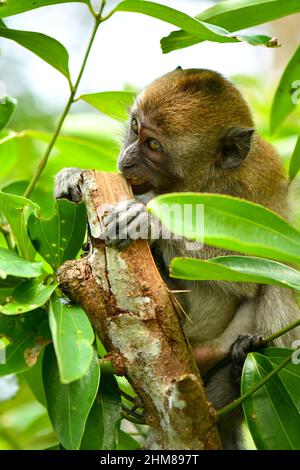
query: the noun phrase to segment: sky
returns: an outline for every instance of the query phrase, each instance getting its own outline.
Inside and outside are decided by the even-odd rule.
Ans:
[[[130,84],[137,88],[141,88],[158,76],[175,68],[179,65],[185,68],[191,67],[210,68],[229,76],[236,74],[256,74],[270,64],[272,51],[262,47],[252,47],[246,44],[219,44],[206,42],[184,49],[163,55],[160,48],[160,39],[175,29],[171,25],[140,14],[118,13],[101,25],[85,71],[79,93],[87,93],[122,89],[125,84]],[[17,96],[23,88],[32,90],[41,104],[51,110],[57,108],[65,99],[68,92],[68,83],[59,73],[29,51],[6,39],[0,39],[0,80],[4,78],[8,94]],[[70,55],[70,67],[73,77],[77,75],[87,43],[93,22],[85,5],[73,3],[46,7],[6,19],[7,25],[12,28],[42,32],[56,38],[65,45]],[[179,9],[191,15],[195,15],[212,4],[210,1],[192,0],[160,0],[160,3]],[[107,0],[107,12],[113,7],[116,1]]]

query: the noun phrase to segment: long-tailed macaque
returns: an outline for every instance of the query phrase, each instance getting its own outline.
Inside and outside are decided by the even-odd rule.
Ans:
[[[155,219],[146,212],[145,204],[157,194],[182,191],[205,192],[226,194],[256,202],[269,208],[287,219],[289,211],[287,199],[288,189],[287,181],[277,153],[269,144],[262,140],[256,131],[249,108],[238,90],[218,73],[202,69],[176,70],[152,82],[137,98],[132,108],[125,140],[118,162],[118,169],[132,185],[136,198],[126,204],[122,202],[114,206],[105,220],[105,234],[106,243],[119,249],[126,248],[130,240],[119,237],[110,237],[112,233],[120,233],[123,225],[155,223]],[[207,383],[207,394],[214,406],[219,408],[235,398],[238,391],[237,382],[247,351],[257,348],[261,336],[268,336],[296,319],[299,313],[293,294],[289,289],[257,284],[208,281],[189,281],[170,279],[168,273],[171,260],[175,257],[186,256],[207,259],[229,253],[221,249],[205,246],[198,250],[187,251],[184,240],[165,239],[149,240],[156,261],[163,276],[170,288],[184,291],[177,296],[191,321],[185,321],[185,331],[192,345],[200,371],[206,371],[231,351],[232,364],[215,373]],[[77,201],[81,198],[78,186],[81,169],[63,169],[56,178],[56,198],[66,197]],[[229,426],[224,418],[220,423],[220,431],[224,448],[241,448],[239,427],[240,413],[228,416]],[[277,345],[290,347],[296,334],[295,330],[275,340]],[[116,213],[119,217],[116,228]]]

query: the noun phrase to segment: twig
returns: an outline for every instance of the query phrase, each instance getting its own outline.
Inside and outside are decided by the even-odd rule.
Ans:
[[[107,1],[103,0],[101,6],[100,12],[97,16],[89,3],[90,10],[95,18],[95,22],[94,26],[88,45],[76,82],[73,87],[69,81],[71,90],[69,98],[61,116],[58,122],[55,130],[51,140],[49,143],[44,155],[40,161],[34,174],[25,191],[23,196],[28,198],[30,196],[46,166],[50,155],[61,131],[62,127],[72,105],[75,101],[75,96],[77,92],[83,74],[85,69],[86,64],[98,30],[100,24],[105,20],[101,18],[102,12],[106,2]]]
[[[9,225],[4,225],[0,224],[0,231],[3,235],[9,249],[13,250],[15,249],[15,245],[12,233]]]

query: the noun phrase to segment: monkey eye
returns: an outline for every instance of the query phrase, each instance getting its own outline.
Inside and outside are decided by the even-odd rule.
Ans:
[[[157,152],[161,150],[161,146],[159,142],[156,139],[152,138],[148,140],[148,146],[153,152]]]
[[[136,119],[134,117],[131,122],[131,128],[133,132],[137,135],[138,135],[138,123]]]

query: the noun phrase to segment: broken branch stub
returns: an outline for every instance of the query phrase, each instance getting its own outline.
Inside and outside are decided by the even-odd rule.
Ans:
[[[101,220],[105,211],[105,204],[111,204],[126,199],[132,199],[132,192],[125,179],[119,175],[100,172],[86,171],[82,174],[82,195],[87,207],[88,221],[91,246],[90,254],[80,260],[68,261],[59,269],[58,276],[62,289],[86,311],[96,332],[109,352],[109,356],[117,372],[126,376],[144,404],[147,420],[151,430],[148,447],[154,449],[179,449],[183,450],[220,449],[220,441],[216,426],[215,412],[206,398],[202,382],[191,351],[183,332],[168,291],[154,263],[148,243],[143,240],[134,241],[126,250],[121,251],[106,246],[99,238],[101,230]]]

